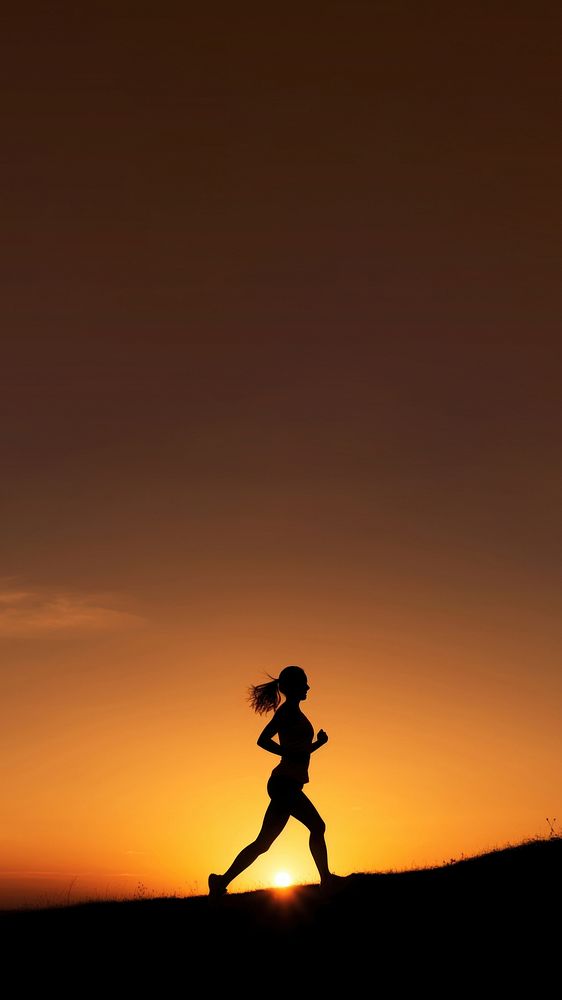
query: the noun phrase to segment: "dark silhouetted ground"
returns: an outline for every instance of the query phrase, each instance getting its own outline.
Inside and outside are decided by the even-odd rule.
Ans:
[[[546,989],[559,966],[562,874],[562,837],[533,841],[430,869],[394,873],[350,875],[329,895],[315,885],[228,895],[217,901],[199,897],[88,903],[42,910],[13,911],[1,915],[2,939],[8,955],[25,954],[19,984],[40,974],[46,986],[59,977],[65,985],[103,982],[120,991],[159,983],[158,996],[178,986],[189,995],[223,990],[298,995],[318,987],[388,996],[417,986],[457,996],[469,989],[503,996],[506,988]],[[558,973],[551,986],[557,988]]]

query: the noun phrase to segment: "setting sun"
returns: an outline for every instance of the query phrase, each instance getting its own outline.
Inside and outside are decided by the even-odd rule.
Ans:
[[[293,882],[292,878],[289,873],[284,871],[280,871],[275,874],[274,879],[274,883],[276,887],[280,887],[284,888],[290,886]]]

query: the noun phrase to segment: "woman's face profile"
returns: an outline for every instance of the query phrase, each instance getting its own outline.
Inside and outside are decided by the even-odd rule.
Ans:
[[[306,699],[308,690],[310,689],[307,679],[305,674],[302,679],[302,683],[299,684],[298,690],[302,700]]]

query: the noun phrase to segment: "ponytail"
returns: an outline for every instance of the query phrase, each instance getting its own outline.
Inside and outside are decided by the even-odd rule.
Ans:
[[[251,685],[249,689],[248,700],[254,711],[258,714],[265,714],[270,711],[275,711],[279,705],[281,700],[281,696],[279,690],[279,680],[272,677],[270,681],[257,685]]]

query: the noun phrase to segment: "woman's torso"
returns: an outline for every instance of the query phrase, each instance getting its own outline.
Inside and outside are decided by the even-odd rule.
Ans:
[[[303,784],[309,782],[308,769],[312,743],[314,736],[314,730],[310,722],[299,708],[288,707],[285,703],[277,710],[278,732],[282,754],[281,761],[273,770],[272,774],[284,776],[295,780]]]

